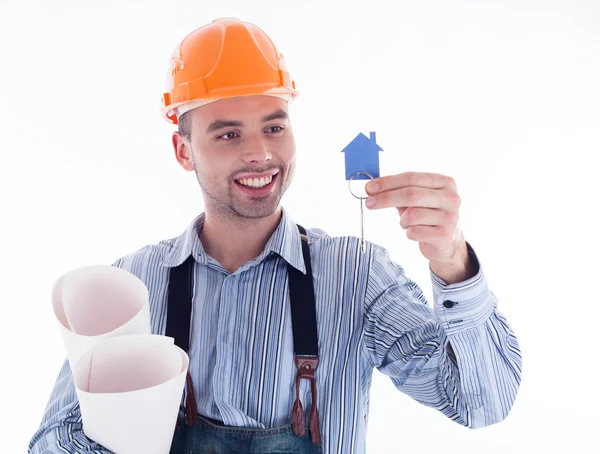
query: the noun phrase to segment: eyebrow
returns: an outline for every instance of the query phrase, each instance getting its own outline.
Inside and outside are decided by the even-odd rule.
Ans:
[[[243,123],[239,121],[229,120],[216,120],[207,127],[207,132],[211,132],[219,130],[224,128],[231,127],[242,127]],[[262,118],[263,123],[271,121],[276,119],[280,119],[284,120],[288,118],[288,113],[280,109],[270,114],[266,115]]]
[[[276,119],[280,119],[284,120],[288,118],[288,113],[281,109],[278,110],[270,114],[263,117],[262,121],[265,122],[271,121]]]
[[[238,121],[224,120],[216,120],[208,126],[207,131],[208,132],[216,131],[224,128],[231,127],[240,127],[244,124]]]

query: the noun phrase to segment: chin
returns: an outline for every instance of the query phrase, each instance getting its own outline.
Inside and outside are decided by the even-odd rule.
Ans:
[[[254,209],[250,209],[247,205],[242,208],[232,210],[239,216],[248,219],[260,219],[267,218],[271,216],[276,213],[280,206],[279,203],[273,207],[262,207]]]

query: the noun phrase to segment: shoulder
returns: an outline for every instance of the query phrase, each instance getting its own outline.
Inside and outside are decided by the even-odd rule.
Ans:
[[[354,252],[360,250],[361,244],[360,238],[353,236],[334,236],[330,235],[324,230],[317,227],[307,227],[306,229],[310,247],[311,246],[320,247],[343,247],[348,250]],[[365,252],[369,254],[384,257],[388,257],[389,255],[388,251],[385,247],[367,240],[365,242]]]
[[[315,227],[306,228],[309,246],[313,249],[344,247],[344,245],[346,250],[350,244],[350,249],[355,249],[356,246],[360,247],[360,239],[352,236],[331,236],[323,229]]]
[[[167,269],[163,265],[165,258],[172,250],[178,237],[173,237],[156,243],[147,245],[116,259],[112,266],[124,269],[130,272],[145,281],[149,274],[154,274],[163,268],[166,273]]]
[[[355,236],[332,236],[322,229],[313,227],[307,228],[307,234],[311,251],[311,255],[324,255],[329,257],[334,260],[339,261],[350,258],[369,266],[377,263],[389,265],[395,267],[397,272],[403,273],[404,268],[390,260],[389,252],[385,247],[370,241],[365,241],[365,249],[363,254],[361,247],[361,239]]]

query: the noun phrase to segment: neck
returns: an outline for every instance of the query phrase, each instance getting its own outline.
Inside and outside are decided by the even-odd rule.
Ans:
[[[227,219],[220,214],[211,212],[207,209],[205,215],[205,220],[200,235],[200,239],[207,254],[215,259],[229,272],[233,272],[246,263],[261,254],[270,238],[278,226],[282,216],[282,211],[280,206],[273,214],[267,217],[258,219],[235,217],[235,219]]]

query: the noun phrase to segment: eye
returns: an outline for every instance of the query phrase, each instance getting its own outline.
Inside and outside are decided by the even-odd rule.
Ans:
[[[283,131],[285,129],[281,126],[271,126],[267,128],[267,132],[274,133],[279,133]]]
[[[218,137],[219,139],[230,140],[234,139],[239,135],[235,132],[231,131],[232,132],[228,132]]]

